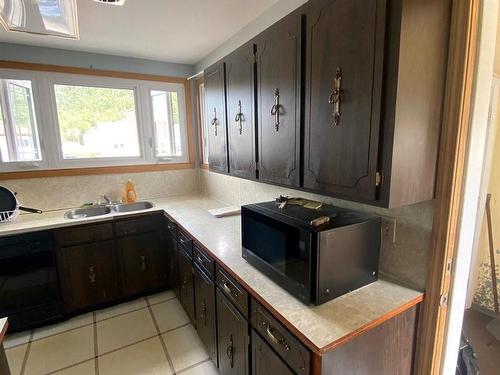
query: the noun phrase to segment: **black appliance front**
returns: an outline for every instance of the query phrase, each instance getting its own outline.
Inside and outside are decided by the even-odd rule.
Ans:
[[[243,248],[242,256],[251,264],[305,303],[311,303],[311,257],[315,255],[310,253],[314,240],[309,231],[282,221],[278,221],[265,214],[242,207],[242,242]]]
[[[9,332],[19,331],[55,321],[63,317],[63,309],[58,280],[56,264],[50,232],[38,232],[27,234],[0,238],[0,317],[5,316],[9,317]]]

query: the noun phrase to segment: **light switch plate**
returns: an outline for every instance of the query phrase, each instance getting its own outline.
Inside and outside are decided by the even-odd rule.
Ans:
[[[397,222],[396,218],[382,216],[382,235],[384,239],[390,241],[390,243],[396,243],[396,232]]]

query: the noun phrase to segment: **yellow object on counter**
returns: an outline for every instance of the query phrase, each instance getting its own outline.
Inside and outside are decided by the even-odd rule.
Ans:
[[[135,203],[137,200],[137,196],[134,184],[132,180],[130,179],[128,179],[125,185],[125,199],[124,199],[126,203]]]

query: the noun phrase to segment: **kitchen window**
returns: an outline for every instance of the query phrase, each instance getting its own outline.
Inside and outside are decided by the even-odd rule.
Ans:
[[[43,169],[81,168],[107,166],[144,165],[189,162],[189,153],[184,84],[87,75],[0,69],[0,171],[21,171]]]
[[[0,79],[0,162],[28,162],[37,161],[41,159],[39,140],[33,100],[33,95],[32,84],[30,80],[4,79]]]

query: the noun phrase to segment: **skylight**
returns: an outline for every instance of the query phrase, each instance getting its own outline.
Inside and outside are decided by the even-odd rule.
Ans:
[[[0,22],[7,31],[25,32],[34,34],[45,35],[75,39],[79,38],[76,0],[0,0]]]

